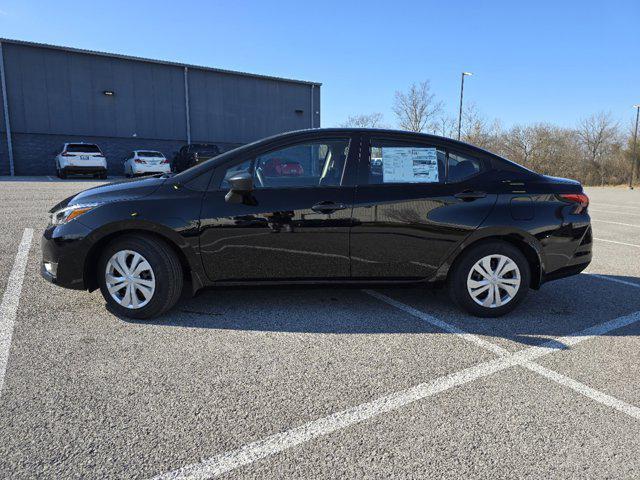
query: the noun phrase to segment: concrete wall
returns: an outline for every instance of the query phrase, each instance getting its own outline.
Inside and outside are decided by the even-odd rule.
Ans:
[[[53,174],[53,154],[64,142],[81,141],[98,143],[107,156],[110,172],[121,174],[121,158],[132,149],[148,148],[157,149],[169,156],[187,141],[187,120],[183,66],[49,47],[2,41],[16,175]],[[188,66],[188,80],[191,141],[218,143],[222,148],[245,143],[278,133],[310,127],[313,114],[316,128],[320,125],[320,88],[314,85],[313,113],[311,109],[312,84],[217,71]],[[0,174],[9,174],[4,127],[4,120],[0,118]],[[103,91],[114,91],[114,96],[106,96]]]

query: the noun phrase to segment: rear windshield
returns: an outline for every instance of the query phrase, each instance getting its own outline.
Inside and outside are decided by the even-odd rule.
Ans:
[[[101,152],[98,146],[93,144],[68,144],[66,150],[67,152],[76,153],[101,153]]]
[[[151,151],[138,151],[138,157],[158,158],[164,158],[163,154],[159,152]]]
[[[191,153],[195,152],[201,155],[217,155],[220,153],[218,147],[214,145],[192,145],[188,148]]]

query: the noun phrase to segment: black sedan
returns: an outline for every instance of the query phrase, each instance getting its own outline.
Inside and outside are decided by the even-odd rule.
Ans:
[[[142,319],[160,316],[177,302],[185,284],[193,293],[206,286],[279,283],[422,283],[448,287],[452,298],[472,315],[492,317],[506,314],[522,301],[530,288],[536,289],[546,281],[580,273],[591,261],[592,240],[587,198],[579,182],[540,175],[474,146],[441,137],[397,131],[357,129],[316,129],[278,135],[235,149],[178,174],[115,183],[90,189],[65,200],[51,209],[51,223],[44,233],[42,276],[63,287],[93,291],[99,287],[109,307],[117,314]],[[300,164],[300,174],[290,175],[269,167],[274,161]]]

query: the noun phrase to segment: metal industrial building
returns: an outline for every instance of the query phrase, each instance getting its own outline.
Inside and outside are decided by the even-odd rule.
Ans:
[[[55,173],[54,158],[63,143],[84,141],[98,144],[107,157],[110,174],[121,175],[123,158],[134,149],[160,149],[168,158],[185,143],[217,143],[223,150],[277,133],[320,126],[320,83],[300,81],[155,60],[5,39],[0,39],[0,67],[2,95],[2,115],[0,121],[0,175],[50,175]]]

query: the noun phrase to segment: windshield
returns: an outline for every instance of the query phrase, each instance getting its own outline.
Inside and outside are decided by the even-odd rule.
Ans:
[[[137,153],[138,157],[157,158],[164,158],[164,156],[162,153],[153,151],[138,151]]]

